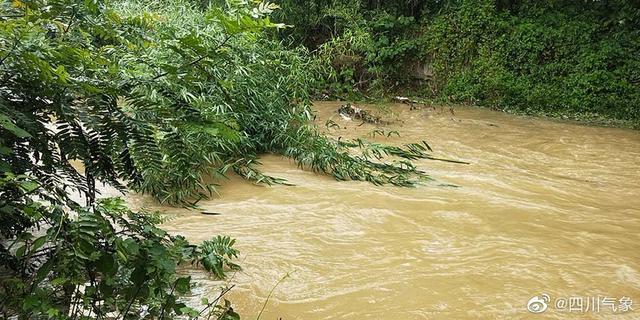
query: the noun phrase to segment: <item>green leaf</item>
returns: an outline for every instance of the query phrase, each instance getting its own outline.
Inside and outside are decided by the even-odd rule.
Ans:
[[[179,309],[181,315],[182,314],[187,315],[191,317],[196,317],[201,313],[196,310],[192,308],[186,306]]]
[[[39,297],[34,295],[31,295],[26,298],[23,303],[22,306],[25,311],[29,311],[33,309],[35,307],[40,305],[41,303]]]
[[[17,249],[15,254],[17,258],[22,258],[24,256],[26,249],[26,245],[23,245]]]
[[[131,275],[130,280],[137,286],[139,286],[143,284],[146,279],[147,275],[146,274],[145,267],[143,266],[139,266],[134,269],[134,270]]]
[[[230,308],[230,309],[227,310],[223,316],[219,317],[219,319],[224,320],[240,320],[240,315]]]
[[[51,258],[48,260],[39,268],[34,281],[34,284],[37,284],[44,280],[53,269],[55,264],[55,258]]]
[[[1,113],[0,114],[0,127],[1,127],[17,136],[17,137],[22,138],[32,137],[28,132],[20,128],[13,123],[9,117]]]
[[[177,293],[183,294],[189,292],[190,288],[190,285],[191,277],[189,276],[185,277],[178,278],[175,282],[175,289]]]
[[[31,192],[39,188],[39,185],[35,182],[30,180],[20,181],[20,187],[26,192]]]
[[[35,240],[34,241],[31,248],[31,251],[34,252],[36,251],[44,245],[48,239],[48,236],[46,235],[40,237]]]
[[[48,314],[49,318],[53,318],[57,317],[60,313],[61,312],[57,309],[53,308],[49,308],[47,311],[47,316]]]
[[[57,277],[59,278],[52,279],[50,283],[54,286],[58,286],[64,284],[68,281],[68,279],[61,277]]]
[[[98,261],[96,262],[97,266],[97,270],[103,274],[112,275],[116,274],[117,270],[118,270],[118,266],[116,261],[112,255],[108,253],[103,253]]]

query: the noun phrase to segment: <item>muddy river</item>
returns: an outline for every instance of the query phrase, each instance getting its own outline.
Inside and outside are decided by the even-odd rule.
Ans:
[[[221,197],[200,203],[203,210],[222,213],[216,216],[172,208],[160,208],[173,218],[164,227],[197,243],[222,233],[236,238],[243,270],[232,277],[236,287],[228,296],[244,319],[255,319],[273,288],[272,294],[260,319],[566,319],[611,319],[640,319],[640,131],[593,127],[515,116],[483,109],[461,107],[411,110],[404,104],[383,107],[385,116],[397,121],[380,129],[398,131],[401,136],[373,140],[395,144],[427,140],[437,156],[467,161],[468,165],[422,160],[417,163],[435,179],[416,188],[378,187],[363,182],[338,182],[329,177],[298,169],[292,161],[272,154],[261,157],[263,171],[288,180],[296,186],[256,186],[233,177],[221,187]],[[320,128],[330,118],[341,126],[330,134],[347,138],[368,137],[377,126],[343,119],[336,112],[339,102],[316,103]],[[193,298],[217,296],[221,284],[196,271],[189,271],[200,284]],[[149,198],[129,195],[131,204],[157,208]],[[532,309],[547,305],[540,315],[526,310],[530,300]]]

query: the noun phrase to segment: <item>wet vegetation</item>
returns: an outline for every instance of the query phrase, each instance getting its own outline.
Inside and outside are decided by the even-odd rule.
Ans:
[[[143,315],[159,318],[210,316],[229,320],[238,316],[220,296],[198,311],[177,298],[192,286],[190,278],[176,276],[176,267],[189,262],[210,271],[214,277],[224,278],[227,271],[240,268],[232,260],[237,257],[232,238],[218,237],[195,247],[181,237],[169,235],[158,227],[160,217],[150,212],[131,212],[119,199],[97,199],[97,185],[108,184],[123,191],[132,190],[151,195],[163,203],[195,207],[198,200],[215,195],[217,182],[231,171],[251,181],[264,184],[285,183],[282,179],[265,175],[256,166],[259,154],[276,153],[294,159],[301,168],[329,174],[340,180],[360,180],[380,184],[411,186],[427,177],[408,160],[429,157],[427,148],[415,146],[397,147],[358,141],[337,141],[322,134],[313,126],[308,91],[315,70],[304,48],[288,49],[266,34],[286,26],[271,21],[270,14],[278,8],[275,4],[235,1],[207,4],[178,1],[83,1],[63,0],[3,1],[0,22],[0,166],[2,170],[0,189],[0,313],[5,318],[135,318]]]
[[[280,33],[293,39],[292,44],[302,43],[314,52],[325,73],[317,87],[321,93],[344,99],[380,99],[399,94],[428,98],[438,102],[449,102],[483,106],[506,111],[636,127],[640,127],[640,57],[640,2],[627,0],[592,1],[462,0],[428,1],[421,0],[403,1],[372,0],[324,1],[284,0],[278,17],[281,21],[297,26]]]
[[[201,267],[220,280],[239,267],[233,238],[218,236],[197,246],[162,230],[159,213],[129,210],[120,198],[97,199],[100,184],[147,194],[165,204],[195,207],[199,200],[216,195],[219,181],[233,173],[258,184],[287,184],[284,180],[264,174],[257,165],[260,154],[273,153],[293,159],[300,168],[330,175],[338,179],[410,187],[430,178],[412,162],[421,159],[457,162],[434,157],[427,141],[396,146],[363,140],[332,139],[315,126],[310,99],[324,95],[343,97],[388,96],[397,92],[409,92],[435,99],[478,104],[503,109],[576,118],[593,118],[637,123],[640,98],[638,50],[638,7],[627,1],[590,1],[576,5],[562,1],[544,5],[533,2],[407,1],[282,1],[279,6],[270,2],[149,0],[91,1],[60,0],[2,1],[0,19],[0,311],[3,318],[35,319],[132,318],[240,318],[224,296],[229,287],[197,308],[179,300],[194,285],[190,278],[175,274],[181,264]],[[383,120],[350,104],[341,113],[379,126]],[[428,78],[416,79],[409,71],[426,64]]]

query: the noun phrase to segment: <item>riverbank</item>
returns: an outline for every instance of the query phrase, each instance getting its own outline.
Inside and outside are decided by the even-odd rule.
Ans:
[[[640,23],[637,5],[629,1],[594,1],[586,3],[571,1],[441,1],[379,2],[344,1],[339,3],[323,2],[310,4],[289,0],[283,5],[282,20],[297,27],[284,33],[295,38],[294,45],[304,44],[312,53],[311,58],[318,63],[317,89],[331,96],[409,94],[450,102],[477,105],[524,114],[548,116],[610,126],[638,127],[640,123],[640,60],[636,54],[640,49],[637,33]]]
[[[438,107],[450,109],[459,107],[472,108],[479,108],[491,110],[519,116],[533,117],[555,122],[576,124],[578,125],[617,128],[640,130],[640,122],[633,119],[619,119],[599,114],[589,113],[578,113],[554,111],[536,110],[523,110],[516,108],[501,108],[493,106],[486,106],[448,102],[437,99],[432,99],[410,96],[410,100],[414,101],[417,108],[426,107]],[[399,103],[397,96],[390,96],[382,98],[371,98],[369,99],[359,96],[347,101],[354,101],[355,104],[367,104],[377,106],[388,104]]]

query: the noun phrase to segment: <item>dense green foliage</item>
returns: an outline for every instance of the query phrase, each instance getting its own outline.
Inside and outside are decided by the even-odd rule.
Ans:
[[[122,200],[111,198],[98,200],[95,206],[73,208],[74,218],[60,205],[50,206],[22,197],[20,202],[7,203],[4,196],[2,202],[2,226],[3,238],[15,239],[8,247],[0,246],[0,261],[3,275],[0,279],[0,314],[6,319],[17,314],[22,319],[37,318],[69,319],[88,318],[137,318],[144,314],[156,318],[169,318],[184,314],[194,318],[200,315],[214,314],[224,319],[237,319],[238,315],[234,312],[229,303],[205,305],[201,310],[194,309],[179,300],[179,296],[188,293],[193,284],[190,277],[175,275],[178,265],[186,263],[199,264],[218,277],[225,278],[225,270],[238,268],[227,259],[237,254],[228,238],[218,237],[198,247],[191,245],[182,237],[169,235],[156,225],[162,221],[159,215],[151,212],[132,212],[125,207]],[[22,196],[21,192],[39,190],[23,182],[20,188],[14,188],[10,176],[2,183],[2,191],[14,196]],[[10,229],[11,221],[4,220],[14,217],[25,219],[21,225],[14,224]],[[31,226],[41,230],[24,229]]]
[[[202,316],[212,315],[224,319],[238,319],[229,302],[218,296],[198,311],[178,300],[194,286],[191,278],[176,275],[178,265],[189,263],[200,265],[217,277],[225,277],[225,271],[238,268],[229,259],[238,256],[229,237],[217,237],[199,247],[190,244],[182,237],[169,235],[157,226],[162,220],[156,213],[129,211],[119,199],[96,200],[96,180],[122,187],[119,179],[138,179],[138,167],[128,151],[127,145],[143,145],[145,140],[153,139],[149,123],[136,118],[118,106],[117,99],[137,85],[126,67],[125,48],[133,50],[145,40],[140,30],[143,19],[124,18],[101,4],[67,1],[45,2],[15,2],[3,4],[0,44],[1,52],[0,143],[0,313],[3,318],[17,317],[21,319],[138,318],[144,315],[156,318],[172,318],[177,315]],[[87,206],[80,205],[71,195],[77,192],[86,199]]]
[[[272,152],[294,157],[303,166],[332,174],[341,166],[370,166],[368,157],[350,156],[343,144],[317,134],[309,121],[312,117],[307,92],[311,80],[310,67],[302,52],[285,49],[261,35],[262,29],[283,27],[271,22],[267,15],[276,7],[269,3],[251,9],[242,1],[228,3],[224,12],[218,5],[205,9],[180,2],[162,2],[128,1],[90,6],[70,3],[47,11],[41,10],[43,4],[26,2],[9,9],[18,18],[8,15],[3,24],[4,74],[2,112],[7,121],[29,132],[45,132],[28,137],[33,143],[19,145],[22,150],[10,154],[11,163],[30,163],[30,150],[40,148],[32,165],[13,172],[30,171],[41,178],[48,174],[40,169],[40,163],[57,168],[82,191],[93,191],[92,179],[145,192],[170,203],[194,202],[215,192],[215,178],[223,175],[230,169],[247,178],[266,183],[276,183],[280,180],[263,175],[253,167],[259,153]],[[376,166],[369,167],[371,174],[352,173],[352,179],[376,179],[384,183],[397,179],[410,181],[418,171]],[[85,166],[85,177],[69,165],[69,160],[80,160]],[[17,145],[20,138],[5,139],[7,146]],[[308,150],[309,145],[316,145],[321,149]],[[57,123],[46,128],[52,118]],[[343,159],[335,163],[326,159]]]
[[[482,105],[502,110],[577,119],[609,122],[640,127],[640,121],[640,16],[640,2],[634,0],[584,1],[453,0],[436,2],[419,0],[411,1],[308,1],[288,0],[283,3],[282,20],[296,26],[289,35],[310,48],[317,49],[317,55],[326,71],[324,89],[338,96],[348,96],[355,89],[362,94],[377,96],[393,93],[413,94],[448,101]],[[427,69],[427,74],[417,75],[421,68]]]
[[[176,275],[177,266],[188,262],[199,265],[221,279],[227,270],[239,268],[230,260],[238,255],[229,237],[217,237],[196,247],[181,237],[171,236],[157,226],[162,220],[154,213],[129,211],[119,199],[96,200],[96,181],[123,188],[122,182],[141,189],[154,183],[144,160],[155,160],[154,168],[169,165],[161,158],[192,151],[194,157],[203,155],[194,150],[170,149],[168,143],[175,141],[164,135],[174,134],[180,139],[194,139],[188,147],[197,148],[196,140],[207,141],[220,137],[237,141],[237,134],[221,120],[202,117],[179,100],[163,104],[158,96],[168,99],[181,92],[160,79],[174,78],[173,84],[180,83],[181,67],[189,64],[172,57],[178,68],[167,65],[157,67],[147,60],[159,43],[149,42],[153,20],[163,18],[144,11],[129,16],[104,3],[65,1],[3,2],[0,44],[1,53],[0,142],[0,313],[2,317],[71,319],[84,318],[138,318],[145,315],[156,318],[171,318],[182,315],[237,319],[237,315],[221,294],[198,311],[180,302],[179,296],[188,292],[193,284],[190,278]],[[272,25],[267,20],[248,16],[251,8],[240,7],[239,12],[211,10],[217,25],[229,20],[228,27],[236,34],[256,32]],[[176,46],[180,39],[170,39],[176,50],[193,50],[197,47]],[[71,195],[76,192],[86,199],[87,206],[80,205]],[[181,126],[188,127],[189,133],[179,132]],[[220,47],[222,39],[211,45]],[[164,89],[164,96],[155,93]]]
[[[427,177],[409,161],[419,158],[430,158],[428,145],[387,146],[360,140],[353,141],[335,140],[319,133],[312,121],[308,92],[316,70],[303,48],[289,50],[266,36],[267,31],[283,28],[268,18],[277,5],[236,0],[209,4],[174,0],[148,1],[15,0],[2,2],[0,20],[0,275],[0,312],[4,317],[69,319],[109,317],[136,318],[143,314],[158,318],[169,318],[182,314],[194,318],[212,313],[221,320],[238,318],[228,302],[221,303],[222,294],[198,312],[178,300],[192,285],[189,278],[175,275],[177,266],[188,262],[202,267],[218,278],[239,267],[231,261],[238,256],[232,239],[220,236],[195,247],[180,237],[170,236],[157,226],[162,221],[155,213],[130,211],[118,199],[97,199],[99,183],[150,194],[160,201],[174,204],[191,205],[215,192],[216,181],[232,170],[244,178],[262,183],[284,183],[280,179],[264,175],[255,167],[259,154],[272,152],[293,158],[301,167],[332,175],[338,179],[410,186]],[[85,199],[82,205],[74,193]]]

